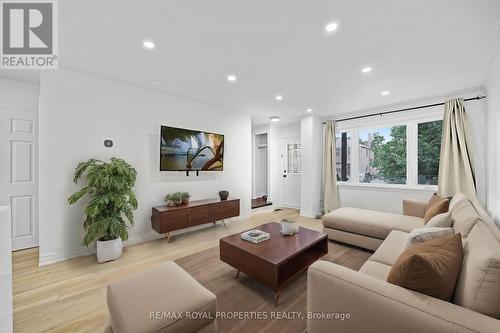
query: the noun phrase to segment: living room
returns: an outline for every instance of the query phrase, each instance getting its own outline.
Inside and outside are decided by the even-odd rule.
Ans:
[[[0,289],[0,332],[261,332],[284,330],[292,332],[496,332],[500,331],[500,178],[498,174],[500,151],[496,134],[500,119],[500,4],[497,0],[414,1],[258,1],[110,1],[2,0],[2,60],[0,68]]]

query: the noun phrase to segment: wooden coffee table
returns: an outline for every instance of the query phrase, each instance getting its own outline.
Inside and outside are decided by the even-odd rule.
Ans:
[[[299,233],[292,236],[281,236],[280,231],[280,223],[272,222],[255,228],[271,234],[271,239],[258,244],[251,243],[240,238],[240,233],[220,239],[220,259],[237,269],[236,278],[238,278],[240,271],[272,289],[275,293],[275,305],[277,305],[281,288],[302,272],[306,271],[309,266],[320,258],[328,253],[328,246],[327,235],[324,233],[300,227]]]

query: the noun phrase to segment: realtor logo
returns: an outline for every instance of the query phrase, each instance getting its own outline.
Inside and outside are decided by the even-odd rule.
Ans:
[[[57,29],[57,5],[56,0],[32,0],[28,2],[17,0],[0,0],[1,16],[2,20],[1,29],[1,59],[0,68],[5,69],[46,69],[57,68],[58,59],[57,54],[58,38]]]

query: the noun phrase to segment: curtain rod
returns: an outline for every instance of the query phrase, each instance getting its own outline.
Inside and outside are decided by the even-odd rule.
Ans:
[[[339,122],[358,119],[375,116],[383,116],[383,115],[395,113],[408,111],[438,106],[445,105],[445,102],[439,102],[441,103],[430,104],[412,107],[395,110],[388,111],[370,114],[357,116],[335,120],[336,123]],[[484,95],[478,95],[478,96],[470,98],[464,99],[464,101],[480,100],[486,98],[486,96]],[[322,124],[326,124],[326,121],[322,123]]]

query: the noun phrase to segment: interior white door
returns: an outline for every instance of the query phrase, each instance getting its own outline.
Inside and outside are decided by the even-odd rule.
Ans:
[[[16,250],[38,246],[37,195],[37,175],[36,118],[32,113],[0,109],[0,153],[2,157],[0,161],[0,205],[6,205],[11,206],[12,236],[12,248]]]
[[[283,199],[283,206],[300,209],[300,198],[301,176],[301,156],[300,137],[291,137],[289,138],[284,138],[282,146],[282,168],[283,172],[282,177]]]

